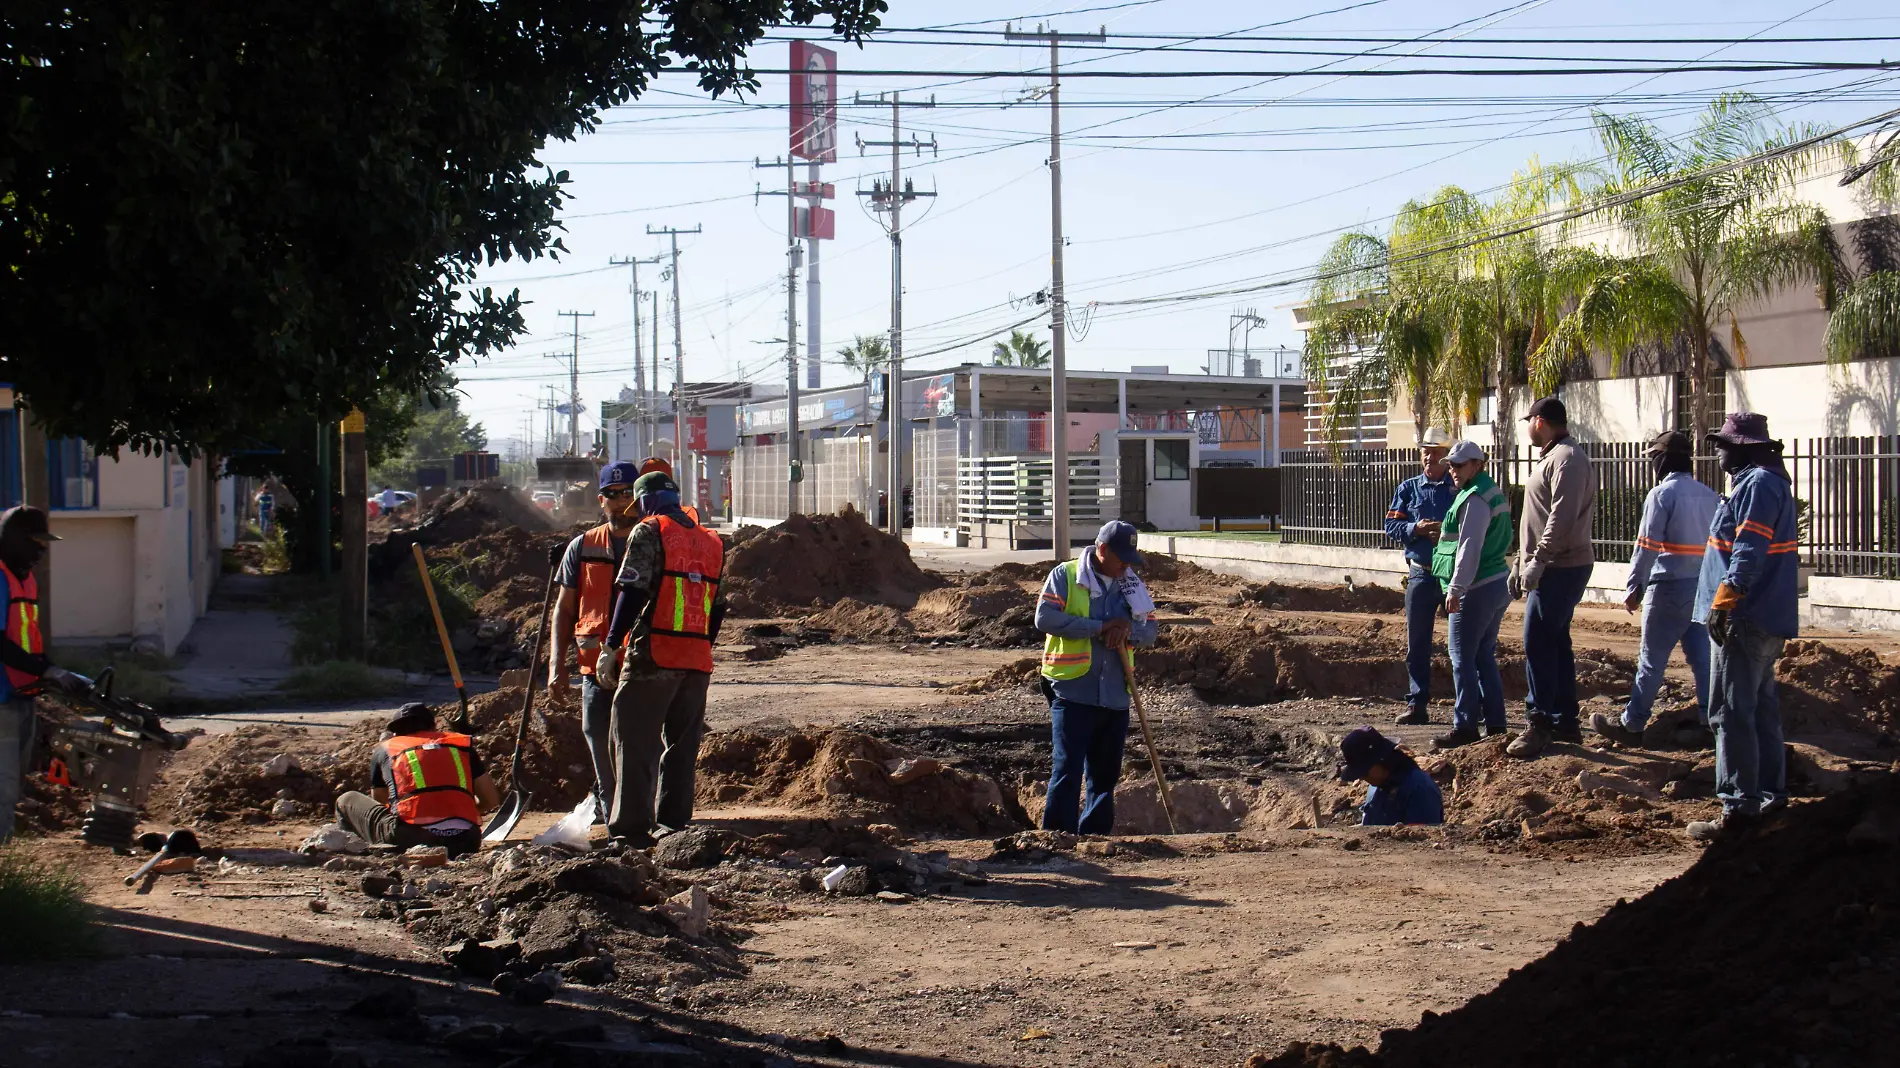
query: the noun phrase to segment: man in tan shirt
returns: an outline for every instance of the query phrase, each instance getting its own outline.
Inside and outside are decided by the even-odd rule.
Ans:
[[[1523,634],[1528,682],[1527,728],[1506,750],[1513,756],[1527,759],[1537,756],[1552,740],[1582,743],[1570,625],[1594,567],[1592,538],[1597,481],[1589,456],[1568,432],[1566,408],[1561,400],[1551,396],[1534,402],[1527,417],[1529,439],[1543,454],[1525,489],[1518,564],[1513,576],[1513,592],[1527,595]]]

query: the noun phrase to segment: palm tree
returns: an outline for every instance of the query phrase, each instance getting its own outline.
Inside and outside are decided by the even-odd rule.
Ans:
[[[1046,344],[1030,334],[1019,330],[1013,330],[1008,340],[995,342],[992,354],[992,366],[1014,366],[1028,368],[1041,368],[1049,365],[1050,357]]]
[[[1853,223],[1849,228],[1859,264],[1859,276],[1843,269],[1841,291],[1836,293],[1823,346],[1830,362],[1844,363],[1856,358],[1876,358],[1900,355],[1900,222],[1891,215],[1881,213]],[[1892,203],[1900,191],[1900,158],[1893,154],[1900,134],[1895,134],[1876,153],[1876,159],[1848,176],[1847,182],[1867,181],[1861,194],[1875,203]]]
[[[1820,144],[1767,161],[1737,166],[1735,162],[1812,138],[1814,130],[1773,125],[1769,106],[1751,95],[1732,93],[1716,98],[1691,134],[1672,138],[1639,118],[1593,113],[1598,135],[1614,172],[1599,194],[1601,208],[1591,217],[1609,219],[1632,254],[1618,256],[1596,247],[1572,246],[1552,263],[1548,297],[1570,308],[1530,355],[1532,385],[1539,393],[1554,390],[1566,366],[1595,349],[1607,350],[1616,374],[1629,350],[1642,343],[1670,345],[1687,340],[1693,395],[1690,434],[1697,441],[1709,426],[1708,391],[1712,337],[1725,317],[1729,324],[1729,348],[1737,362],[1746,365],[1749,349],[1736,317],[1737,309],[1795,282],[1813,279],[1832,291],[1838,254],[1825,211],[1787,199],[1794,185],[1824,153],[1839,151],[1838,145]],[[1671,183],[1636,200],[1628,195]]]
[[[842,347],[837,350],[837,355],[847,368],[859,374],[866,381],[889,361],[888,340],[882,335],[858,335],[851,344]]]

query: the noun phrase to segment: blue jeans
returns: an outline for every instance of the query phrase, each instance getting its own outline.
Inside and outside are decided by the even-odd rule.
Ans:
[[[21,799],[26,769],[35,741],[37,723],[32,698],[17,698],[0,702],[0,844],[11,838],[15,823],[15,804]]]
[[[1404,591],[1407,649],[1408,705],[1412,711],[1425,711],[1431,699],[1430,692],[1435,619],[1444,599],[1441,583],[1428,567],[1409,560],[1410,567]]]
[[[614,793],[614,772],[612,755],[611,692],[599,686],[592,673],[581,674],[581,726],[592,764],[596,786],[595,793],[604,820]]]
[[[1511,599],[1507,582],[1498,580],[1467,590],[1461,601],[1460,610],[1450,614],[1448,644],[1455,685],[1454,729],[1477,729],[1481,720],[1491,732],[1503,732],[1507,726],[1503,686],[1496,656],[1498,636],[1504,612]]]
[[[1731,617],[1727,641],[1714,649],[1709,723],[1716,736],[1716,791],[1726,813],[1756,814],[1764,806],[1786,798],[1785,753],[1774,669],[1786,639],[1769,633],[1747,619]]]
[[[1696,579],[1670,579],[1650,584],[1645,593],[1642,618],[1642,643],[1633,688],[1622,719],[1626,727],[1640,732],[1649,721],[1653,704],[1672,651],[1679,643],[1693,675],[1700,719],[1706,724],[1708,715],[1710,644],[1706,627],[1691,620],[1697,585]]]
[[[1550,567],[1545,570],[1536,589],[1527,595],[1523,634],[1528,682],[1527,714],[1542,714],[1556,728],[1576,728],[1579,724],[1579,705],[1576,692],[1575,661],[1570,631],[1573,614],[1587,586],[1594,564],[1566,567]]]
[[[1129,721],[1129,710],[1077,703],[1058,698],[1051,703],[1053,755],[1052,768],[1041,824],[1042,829],[1088,834],[1110,834],[1114,825],[1114,791],[1120,776]],[[1078,798],[1083,801],[1079,821],[1077,815]],[[1086,797],[1081,797],[1084,781],[1087,787]]]

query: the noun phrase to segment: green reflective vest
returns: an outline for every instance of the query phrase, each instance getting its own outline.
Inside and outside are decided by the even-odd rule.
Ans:
[[[1046,636],[1041,666],[1042,677],[1058,681],[1080,678],[1087,674],[1091,666],[1092,640],[1088,638],[1065,638],[1051,634]],[[1078,560],[1072,559],[1064,563],[1068,588],[1064,609],[1068,615],[1086,618],[1090,614],[1091,597],[1088,589],[1079,582]]]
[[[1455,498],[1444,520],[1440,536],[1433,553],[1432,573],[1448,588],[1455,570],[1459,527],[1466,500],[1475,495],[1481,498],[1491,510],[1490,520],[1484,536],[1478,573],[1474,581],[1508,572],[1506,557],[1511,547],[1513,535],[1511,514],[1505,494],[1488,473],[1481,471]]]

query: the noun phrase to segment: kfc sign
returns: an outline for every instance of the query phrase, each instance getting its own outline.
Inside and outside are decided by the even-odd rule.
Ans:
[[[790,154],[816,163],[836,161],[836,129],[837,69],[835,52],[804,41],[794,41],[791,45],[791,61]]]

